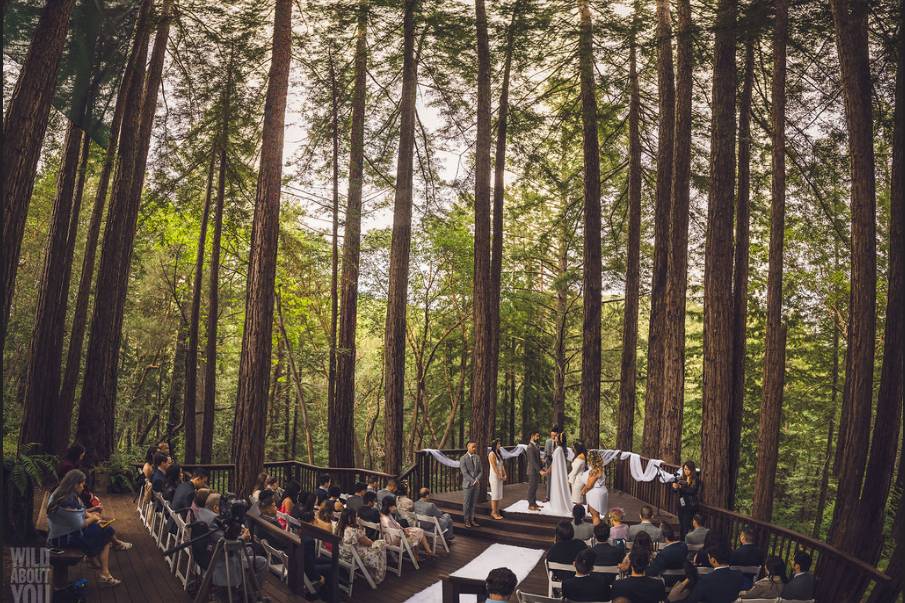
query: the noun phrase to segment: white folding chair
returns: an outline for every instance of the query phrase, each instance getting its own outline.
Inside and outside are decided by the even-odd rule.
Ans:
[[[288,554],[277,549],[270,545],[266,539],[260,539],[259,542],[264,550],[270,572],[279,578],[284,583],[288,581]]]
[[[618,565],[611,565],[607,566],[599,565],[601,566],[595,565],[592,571],[597,574],[612,575],[618,578],[622,573]]]
[[[438,543],[441,543],[446,552],[449,553],[449,547],[442,530],[437,517],[426,515],[416,513],[416,518],[422,528],[427,536],[432,539],[432,549],[435,555],[438,549]]]
[[[157,522],[155,537],[158,548],[162,550],[166,550],[167,534],[168,534],[167,525],[169,519],[173,513],[168,501],[165,500],[161,497],[160,499],[163,505],[163,509]]]
[[[776,599],[776,603],[815,603],[815,599],[803,600],[780,598]]]
[[[757,565],[744,566],[738,565],[731,566],[731,569],[741,572],[743,574],[751,576],[757,576],[761,570],[761,566]]]
[[[397,576],[401,576],[404,560],[407,555],[416,570],[420,568],[417,557],[412,550],[404,532],[400,533],[399,538],[399,543],[395,545],[390,544],[386,532],[381,524],[372,523],[359,519],[359,523],[366,528],[375,529],[379,530],[386,544],[385,548],[396,556],[396,565],[391,567],[389,563],[387,568],[394,572]]]
[[[758,599],[737,599],[735,603],[777,603],[782,600],[778,598],[760,598]]]
[[[552,597],[536,594],[524,592],[520,590],[516,590],[518,603],[562,603],[563,599],[560,597]]]
[[[174,564],[173,568],[174,574],[181,583],[185,589],[193,568],[192,550],[190,546],[177,552],[174,557]],[[177,529],[177,533],[176,544],[185,544],[189,539],[186,521],[179,514],[174,514],[174,519]]]
[[[276,515],[279,520],[283,520],[285,524],[284,530],[292,532],[301,527],[301,522],[297,519],[288,514],[277,511]]]
[[[545,561],[545,565],[548,581],[548,597],[554,597],[557,590],[561,592],[562,582],[554,578],[554,572],[557,571],[568,572],[574,574],[575,570],[574,566],[570,564]]]
[[[164,543],[163,550],[167,550],[176,545],[182,543],[182,530],[179,526],[180,524],[185,525],[178,513],[170,512],[170,518],[172,518],[177,532],[170,532],[167,528],[168,522],[164,522]],[[165,560],[173,573],[176,574],[176,562],[178,554],[165,556]]]

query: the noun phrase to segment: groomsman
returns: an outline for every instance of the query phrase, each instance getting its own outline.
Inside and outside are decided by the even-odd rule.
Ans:
[[[526,452],[528,471],[528,477],[529,483],[527,496],[530,510],[540,510],[540,506],[536,503],[537,490],[541,477],[547,473],[541,458],[539,446],[540,433],[535,429],[530,436]]]
[[[474,520],[475,508],[483,474],[482,462],[477,453],[477,443],[472,440],[467,443],[467,452],[459,459],[459,465],[462,476],[462,487],[464,491],[463,516],[465,526],[469,528],[480,525]]]

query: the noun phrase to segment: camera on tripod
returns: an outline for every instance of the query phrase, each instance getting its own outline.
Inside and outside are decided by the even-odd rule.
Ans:
[[[220,514],[214,521],[215,525],[222,530],[226,539],[231,540],[235,540],[239,538],[243,528],[245,516],[249,506],[246,500],[238,498],[230,492],[223,496],[220,506]]]

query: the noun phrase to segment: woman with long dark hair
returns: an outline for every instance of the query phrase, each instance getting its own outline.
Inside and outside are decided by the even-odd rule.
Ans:
[[[503,496],[504,483],[507,478],[506,469],[501,454],[501,441],[495,438],[490,445],[490,450],[488,457],[490,469],[489,480],[491,495],[491,517],[495,520],[499,520],[503,519],[499,512],[499,506]]]
[[[700,480],[697,474],[697,469],[694,461],[688,460],[682,466],[682,474],[680,479],[672,484],[672,488],[680,497],[678,514],[682,540],[692,526],[692,519],[698,508],[698,497],[700,486]]]
[[[581,476],[585,473],[588,468],[587,455],[587,450],[582,442],[578,441],[573,444],[574,456],[571,465],[571,470],[568,477],[571,494],[571,502],[576,505],[581,505],[585,503],[585,497],[583,489],[586,482],[581,481]]]
[[[751,589],[747,591],[743,591],[739,596],[740,599],[770,599],[780,597],[784,586],[788,580],[786,574],[786,567],[785,563],[780,557],[768,557],[764,564],[765,577],[755,582]]]

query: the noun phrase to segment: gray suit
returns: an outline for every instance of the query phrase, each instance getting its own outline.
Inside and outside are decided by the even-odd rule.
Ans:
[[[685,542],[690,545],[703,545],[707,536],[709,529],[705,527],[698,527],[688,532],[685,538]]]
[[[527,499],[530,506],[536,506],[536,501],[537,491],[540,479],[540,472],[544,467],[541,459],[539,447],[534,442],[529,442],[526,451],[527,462],[528,484],[529,482]]]
[[[552,463],[552,457],[555,446],[554,442],[552,438],[548,438],[545,443],[544,448],[545,455],[544,460],[544,466],[547,468],[551,467]]]
[[[483,473],[483,469],[481,461],[477,454],[473,455],[467,453],[460,458],[459,465],[463,477],[462,482],[462,487],[464,491],[463,514],[463,518],[466,523],[471,523],[474,517],[477,498]]]
[[[813,599],[815,587],[815,576],[809,572],[803,572],[790,580],[783,589],[781,595],[783,599],[802,600],[808,600]]]
[[[638,533],[645,531],[650,535],[653,542],[656,543],[662,541],[662,533],[660,528],[650,523],[642,523],[644,522],[630,526],[629,531],[629,540],[634,541]]]
[[[420,499],[414,502],[414,511],[418,514],[437,518],[440,528],[444,532],[444,537],[448,540],[453,537],[453,521],[450,515],[439,510],[435,503],[424,499]],[[426,523],[421,523],[421,528],[431,530],[432,526]]]

